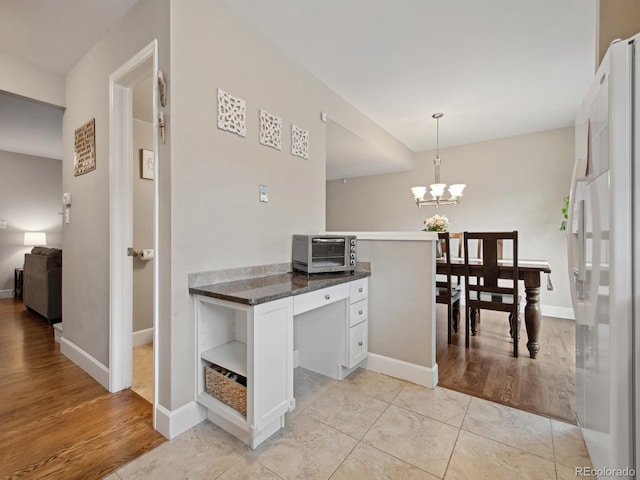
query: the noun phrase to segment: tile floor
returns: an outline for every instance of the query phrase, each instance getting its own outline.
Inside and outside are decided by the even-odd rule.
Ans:
[[[173,479],[353,479],[399,479],[403,480],[454,479],[575,479],[575,466],[590,466],[590,461],[578,427],[528,413],[442,388],[428,389],[391,377],[360,369],[341,382],[298,368],[295,372],[296,410],[287,415],[286,427],[257,448],[252,450],[208,421],[147,453],[108,476],[106,480]]]

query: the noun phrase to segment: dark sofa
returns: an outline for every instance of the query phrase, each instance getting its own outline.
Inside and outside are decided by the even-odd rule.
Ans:
[[[62,273],[62,250],[54,248],[40,247],[34,247],[31,252],[25,255],[25,259],[23,279],[23,299],[25,306],[44,316],[51,324],[62,320],[62,302],[61,295]]]

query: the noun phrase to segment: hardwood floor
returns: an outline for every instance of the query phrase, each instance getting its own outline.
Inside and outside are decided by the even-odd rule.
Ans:
[[[575,399],[575,325],[573,321],[548,317],[543,317],[539,338],[540,352],[535,360],[531,359],[526,348],[527,336],[523,318],[521,328],[518,359],[512,356],[512,346],[506,314],[482,310],[482,320],[478,328],[478,336],[472,337],[469,350],[464,349],[464,308],[461,314],[462,325],[457,334],[452,334],[452,345],[447,345],[446,328],[446,306],[437,305],[437,359],[439,374],[439,384],[444,387],[548,417],[576,424]]]
[[[152,405],[130,390],[111,394],[81,369],[60,353],[59,345],[54,341],[53,329],[45,319],[25,309],[22,303],[13,299],[0,299],[0,479],[99,479],[166,440],[152,426]]]

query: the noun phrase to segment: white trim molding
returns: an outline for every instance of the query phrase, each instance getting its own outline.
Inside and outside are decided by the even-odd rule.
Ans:
[[[541,305],[541,309],[543,317],[544,316],[564,319],[575,320],[575,316],[573,308],[567,307],[562,307],[550,305]]]
[[[156,430],[168,439],[172,439],[190,429],[203,421],[207,418],[207,409],[203,406],[194,401],[192,401],[175,410],[171,411],[159,404],[156,404]]]
[[[152,327],[147,329],[141,330],[133,332],[132,337],[132,341],[133,347],[150,343],[153,343],[153,338],[154,330]]]
[[[109,369],[88,353],[64,337],[60,338],[60,352],[85,371],[106,389],[109,390]]]
[[[110,367],[109,392],[115,392],[130,387],[132,383],[132,283],[132,257],[127,256],[127,248],[133,246],[133,230],[132,207],[133,202],[132,135],[132,98],[131,87],[135,77],[134,72],[139,72],[148,60],[152,60],[153,66],[149,76],[157,79],[158,61],[158,41],[154,40],[109,76],[110,122],[109,126],[110,232],[110,336],[109,363]],[[154,83],[153,96],[154,126],[157,126],[157,83]],[[154,127],[154,141],[155,163],[157,166],[157,129]],[[154,289],[157,284],[157,258],[154,257]],[[154,368],[154,389],[157,397],[157,368]],[[157,197],[157,178],[154,188],[154,198]],[[157,311],[154,311],[154,325],[157,325]],[[154,218],[157,218],[157,203],[154,209]],[[157,359],[154,351],[154,367]],[[154,308],[156,300],[154,291]],[[158,231],[154,228],[154,234]]]
[[[430,388],[434,388],[438,383],[438,368],[437,363],[431,368],[372,353],[369,353],[367,359],[362,365],[368,370],[384,374],[405,380]]]

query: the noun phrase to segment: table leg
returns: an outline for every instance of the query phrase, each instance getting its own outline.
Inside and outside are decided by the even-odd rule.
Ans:
[[[527,346],[531,358],[535,359],[540,348],[538,338],[541,321],[540,296],[540,272],[526,272],[524,278],[526,298],[525,315],[525,321],[528,339]]]

